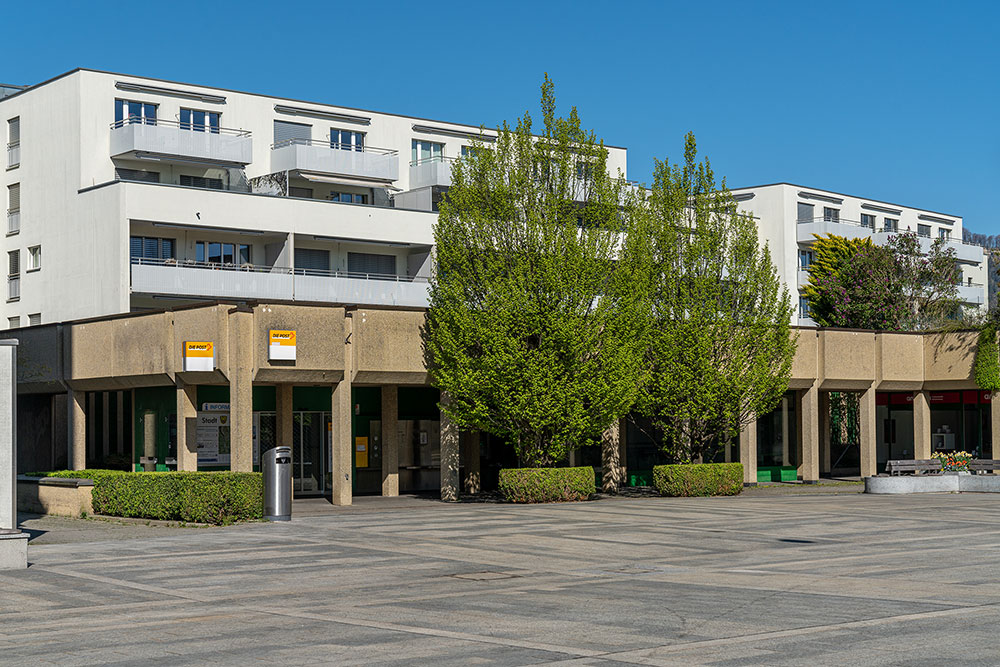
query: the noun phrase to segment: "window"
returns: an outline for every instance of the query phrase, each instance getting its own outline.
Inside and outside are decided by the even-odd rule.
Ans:
[[[888,232],[898,232],[898,219],[895,219],[886,217],[884,220],[884,226],[883,231]]]
[[[444,144],[413,139],[411,142],[411,164],[414,165],[429,161],[439,161],[443,158],[444,152]]]
[[[123,168],[116,168],[116,176],[118,180],[146,182],[151,183],[160,183],[160,173],[158,172]]]
[[[38,271],[41,267],[41,245],[28,247],[28,262],[27,271]]]
[[[20,316],[14,316],[12,317],[8,317],[8,328],[11,329],[20,328]]]
[[[296,271],[303,270],[329,272],[330,268],[330,254],[328,250],[304,248],[297,248],[294,251],[294,262]]]
[[[180,128],[184,130],[189,130],[203,132],[207,131],[218,134],[220,131],[220,114],[216,112],[208,112],[185,108],[181,108],[180,113]]]
[[[861,214],[861,226],[873,229],[875,228],[875,222],[876,216],[869,214]]]
[[[365,133],[347,130],[330,129],[330,144],[332,148],[347,150],[363,151],[365,143]]]
[[[217,242],[200,241],[195,243],[196,255],[196,261],[217,264],[243,265],[252,263],[252,245],[244,244]]]
[[[799,318],[809,318],[810,316],[809,301],[807,297],[800,297],[799,302]]]
[[[36,313],[32,314],[29,314],[29,326],[37,326],[41,324],[41,313]]]
[[[19,250],[8,251],[8,301],[14,301],[19,300],[20,294],[19,285],[20,287],[20,265]]]
[[[157,105],[119,99],[115,99],[115,127],[120,127],[126,124],[139,124],[156,125]]]
[[[292,197],[302,198],[306,198],[313,199],[313,189],[311,188],[289,186],[289,196]]]
[[[273,126],[274,142],[276,145],[288,142],[309,143],[311,139],[312,125],[275,120]]]
[[[823,207],[823,218],[824,222],[832,222],[836,223],[839,222],[839,209],[828,207]]]
[[[923,224],[918,224],[918,236],[930,238],[931,234],[931,226]]]
[[[190,187],[212,189],[223,190],[223,181],[219,178],[215,178],[185,175],[183,173],[179,178],[180,185]]]
[[[338,192],[331,192],[329,197],[330,201],[333,201],[345,203],[368,204],[369,198],[367,194],[346,193]]]
[[[576,163],[576,178],[583,180],[589,180],[592,178],[593,170],[593,165],[590,163],[581,161]]]
[[[130,239],[130,255],[133,260],[138,259],[171,259],[175,258],[175,240],[170,238],[141,237],[133,236]]]
[[[951,230],[944,228],[939,228],[938,233],[938,238],[945,240],[949,240],[951,237]]]
[[[811,250],[799,250],[800,270],[807,270],[814,261],[814,252]]]
[[[8,186],[8,206],[7,210],[8,224],[7,234],[9,235],[18,233],[20,226],[20,184],[16,183]]]
[[[19,116],[8,120],[8,136],[7,151],[8,161],[7,166],[9,170],[19,166],[20,158],[20,129]]]
[[[348,252],[348,273],[369,274],[392,276],[396,274],[396,255],[389,255],[366,253],[358,253]]]
[[[812,222],[814,218],[814,205],[800,202],[797,205],[797,221],[801,223],[808,222]]]

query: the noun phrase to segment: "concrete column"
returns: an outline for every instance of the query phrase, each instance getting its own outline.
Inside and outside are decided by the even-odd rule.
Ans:
[[[382,496],[399,496],[399,453],[398,430],[398,387],[394,385],[386,385],[381,388],[382,485]]]
[[[197,471],[197,444],[196,440],[197,420],[197,386],[185,384],[179,377],[176,381],[176,401],[177,471]]]
[[[820,392],[818,407],[819,412],[818,416],[819,432],[820,458],[820,472],[830,474],[832,469],[831,438],[830,401],[829,392]]]
[[[70,389],[67,393],[67,462],[70,469],[75,470],[82,470],[86,468],[86,427],[85,392]]]
[[[801,407],[799,416],[801,428],[801,449],[802,455],[800,469],[801,480],[805,483],[816,483],[819,478],[820,443],[818,411],[818,386],[814,383],[811,387],[801,392]]]
[[[740,461],[743,466],[744,476],[744,485],[749,485],[753,486],[757,484],[757,421],[754,417],[750,422],[744,426],[740,433],[739,439],[740,457]]]
[[[5,340],[0,342],[0,531],[11,531],[17,529],[17,512],[16,508],[17,484],[17,423],[16,362],[17,340]],[[9,567],[3,556],[0,551],[0,567]]]
[[[913,453],[914,459],[929,459],[931,454],[931,422],[929,396],[927,391],[918,391],[914,393],[913,406],[913,432],[914,446]],[[997,433],[996,407],[991,407],[991,415],[994,419],[992,428],[994,433]]]
[[[252,394],[253,352],[253,314],[250,310],[234,309],[229,314],[229,339],[228,343],[230,394],[230,438],[231,456],[230,467],[231,471],[250,472],[253,468],[253,417]]]
[[[333,436],[331,456],[332,486],[331,492],[333,505],[351,505],[353,497],[352,479],[353,471],[353,440],[352,421],[353,415],[351,395],[351,383],[347,378],[333,387],[331,412],[333,423]]]
[[[624,482],[624,471],[620,441],[620,421],[615,421],[602,435],[601,449],[602,457],[602,490],[606,493],[616,492]]]
[[[293,447],[294,437],[293,384],[283,383],[276,386],[276,446],[282,446]],[[293,461],[298,460],[299,453],[293,451]]]
[[[445,501],[454,502],[459,500],[459,478],[460,458],[459,435],[458,427],[454,424],[443,410],[440,417],[440,455],[441,477],[441,499]],[[450,400],[446,393],[442,393],[441,398],[442,403],[446,405]]]
[[[480,439],[480,431],[463,431],[460,436],[462,444],[461,460],[464,465],[464,472],[463,487],[467,493],[478,494],[481,490],[480,451],[479,443]]]
[[[157,456],[156,437],[156,412],[148,411],[143,414],[143,457],[151,461]],[[155,471],[155,463],[147,463],[143,465],[143,471]]]
[[[860,423],[859,438],[860,460],[860,473],[862,478],[877,475],[876,442],[876,391],[873,383],[871,387],[859,395],[859,413]]]

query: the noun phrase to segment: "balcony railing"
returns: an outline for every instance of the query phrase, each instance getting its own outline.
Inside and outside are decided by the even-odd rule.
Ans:
[[[298,171],[371,180],[375,186],[379,180],[386,183],[399,180],[399,166],[398,151],[370,146],[356,147],[344,147],[340,144],[333,144],[328,140],[317,141],[304,139],[290,139],[272,144],[271,165],[271,172]]]
[[[9,169],[19,166],[20,160],[20,142],[12,142],[7,145],[7,165]]]
[[[409,172],[409,188],[414,189],[432,186],[451,186],[451,168],[455,158],[440,156],[433,156],[411,161]]]
[[[20,275],[8,276],[8,301],[17,301],[20,297]]]
[[[20,215],[19,210],[8,210],[8,225],[7,234],[9,235],[18,233],[20,228]]]
[[[252,161],[252,139],[249,130],[223,128],[165,119],[141,119],[132,118],[111,122],[111,156],[148,154],[156,156],[175,156],[181,158],[192,158],[198,161],[228,165],[246,165]]]
[[[187,297],[290,300],[374,305],[427,306],[427,278],[386,274],[312,270],[244,264],[224,264],[186,260],[143,258],[132,258],[132,291],[138,293],[166,294]]]
[[[334,150],[344,151],[346,153],[356,152],[363,153],[370,153],[382,155],[397,155],[398,151],[394,149],[385,149],[366,145],[360,146],[347,145],[336,142],[332,142],[327,139],[321,140],[317,140],[298,138],[294,138],[274,143],[271,150],[293,145],[306,146],[316,146]]]

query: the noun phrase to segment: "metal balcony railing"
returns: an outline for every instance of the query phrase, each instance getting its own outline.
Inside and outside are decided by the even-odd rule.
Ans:
[[[12,142],[7,145],[7,164],[8,168],[13,168],[19,166],[20,160],[20,142]]]
[[[366,145],[358,146],[341,144],[337,142],[332,142],[328,139],[320,140],[293,138],[272,144],[272,150],[295,145],[323,147],[333,150],[342,150],[346,152],[356,152],[371,153],[381,155],[394,155],[398,154],[398,150],[381,148]]]
[[[256,265],[248,263],[230,263],[198,261],[189,259],[153,258],[131,257],[131,264],[210,270],[306,276],[388,281],[408,283],[427,283],[428,279],[424,277],[390,274],[328,270],[320,270],[300,268]]]
[[[20,297],[20,275],[8,276],[8,301],[17,301]]]
[[[251,130],[224,128],[199,123],[185,122],[169,119],[129,117],[122,120],[116,120],[110,124],[110,129],[116,129],[131,125],[143,125],[172,127],[187,131],[243,137],[251,137]]]
[[[8,222],[7,235],[18,233],[20,228],[20,215],[19,210],[8,210],[7,216],[8,218]]]
[[[446,163],[444,162],[450,163],[456,160],[458,158],[443,156],[432,156],[410,161],[410,166],[416,166],[429,163]]]

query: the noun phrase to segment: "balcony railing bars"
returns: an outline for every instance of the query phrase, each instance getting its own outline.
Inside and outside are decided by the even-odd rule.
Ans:
[[[438,155],[434,156],[426,157],[410,161],[410,166],[417,166],[423,164],[437,162],[453,162],[458,158],[446,156]]]
[[[796,220],[798,224],[824,223],[837,224],[842,224],[867,228],[873,232],[886,233],[904,233],[907,231],[917,234],[920,238],[942,238],[942,237],[934,237],[930,234],[926,233],[913,232],[912,230],[901,230],[897,227],[889,227],[885,226],[874,228],[870,225],[858,221],[842,218],[835,219],[822,216],[812,218]],[[985,247],[981,244],[950,237],[943,237],[943,240],[949,243],[978,247]]]
[[[132,257],[130,262],[134,264],[173,267],[184,269],[191,268],[211,270],[309,276],[374,280],[413,283],[425,283],[429,281],[426,277],[413,276],[401,276],[393,274],[365,273],[342,271],[309,269],[288,267],[266,266],[252,264],[220,263],[181,259]]]
[[[15,301],[20,299],[20,276],[17,275],[8,277],[8,301]]]
[[[398,150],[381,148],[366,145],[360,146],[353,146],[341,148],[339,143],[331,143],[329,139],[317,140],[297,138],[293,138],[274,143],[271,147],[272,150],[293,145],[319,146],[335,150],[339,150],[371,153],[383,155],[394,155],[398,154]]]
[[[14,234],[19,232],[20,224],[20,214],[19,210],[8,210],[7,214],[8,220],[8,225],[7,234]]]
[[[7,165],[9,169],[20,165],[20,141],[16,142],[7,143]]]
[[[122,120],[116,120],[109,125],[112,130],[129,125],[145,125],[175,127],[183,130],[243,137],[251,137],[251,131],[242,129],[222,128],[200,123],[188,122],[183,122],[175,120],[155,118],[143,118],[135,116],[131,116]]]

